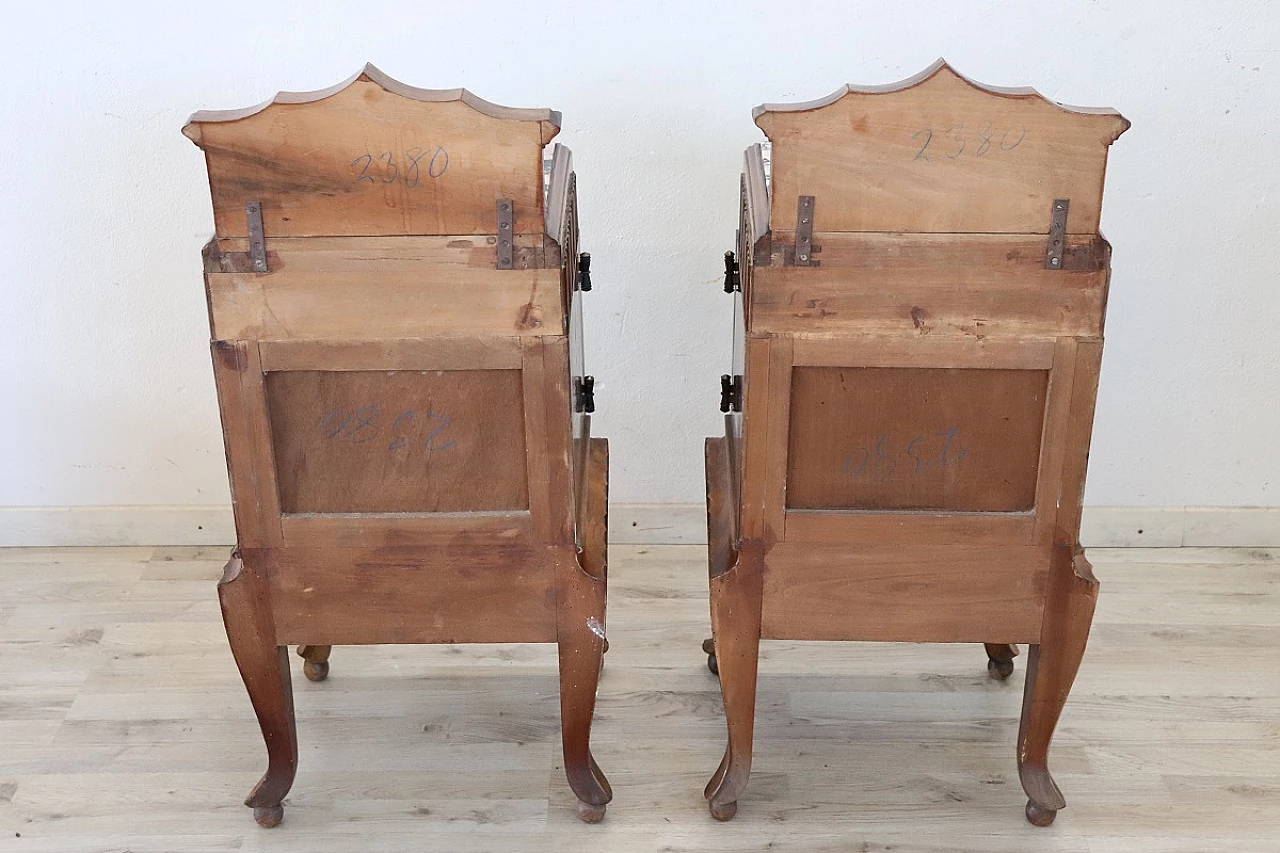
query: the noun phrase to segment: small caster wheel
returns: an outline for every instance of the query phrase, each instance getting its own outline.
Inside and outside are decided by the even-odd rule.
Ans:
[[[1055,820],[1057,812],[1056,810],[1047,809],[1028,799],[1025,812],[1027,820],[1033,825],[1039,827],[1046,827],[1051,825]]]
[[[308,660],[304,662],[303,670],[307,679],[313,682],[320,682],[326,680],[329,673],[329,661],[321,661],[317,662]]]
[[[723,822],[731,820],[736,814],[738,806],[736,800],[722,805],[712,801],[709,804],[710,815],[716,820]]]
[[[601,822],[605,815],[607,806],[604,804],[597,805],[588,803],[582,801],[578,801],[577,806],[577,814],[580,820],[589,824],[596,824]]]
[[[254,807],[254,818],[259,825],[265,828],[274,828],[280,824],[283,818],[284,810],[282,804],[270,807]]]
[[[1014,670],[1014,662],[1011,660],[1001,660],[989,659],[987,668],[989,676],[993,679],[1002,681],[1008,679]]]
[[[702,642],[702,651],[708,655],[707,665],[710,672],[719,676],[718,663],[716,656],[715,647],[713,638],[708,638]]]

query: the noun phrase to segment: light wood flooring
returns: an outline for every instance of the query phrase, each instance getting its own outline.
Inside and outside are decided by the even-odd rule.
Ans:
[[[405,851],[550,853],[856,851],[1145,853],[1276,853],[1280,840],[1280,552],[1257,550],[1094,550],[1089,553],[1102,587],[1090,648],[1058,732],[1050,763],[1069,803],[1052,828],[1027,825],[1013,758],[1023,667],[1006,684],[988,680],[981,646],[765,643],[762,653],[754,774],[734,822],[712,822],[700,793],[724,747],[719,691],[698,646],[708,633],[705,551],[697,546],[615,546],[611,555],[609,653],[600,689],[593,749],[616,794],[602,825],[580,824],[560,766],[555,653],[551,645],[335,648],[328,682],[308,683],[293,657],[302,764],[280,828],[261,830],[241,802],[265,765],[265,751],[222,631],[214,587],[227,548],[28,549],[0,551],[0,850],[47,853],[279,851],[386,853]]]

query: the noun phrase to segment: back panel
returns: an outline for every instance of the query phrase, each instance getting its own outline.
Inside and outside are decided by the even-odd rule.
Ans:
[[[277,371],[266,373],[266,387],[281,513],[430,513],[525,510],[529,508],[520,370],[494,370],[400,371]]]
[[[1048,379],[1048,370],[920,368],[796,367],[792,374],[786,506],[792,509],[924,510],[963,512],[1025,512],[1034,507]]]

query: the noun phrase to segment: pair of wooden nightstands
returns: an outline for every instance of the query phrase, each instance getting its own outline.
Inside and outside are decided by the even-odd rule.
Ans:
[[[341,85],[239,111],[195,114],[184,131],[206,153],[217,231],[204,252],[213,355],[239,542],[218,588],[229,640],[266,738],[270,767],[247,801],[263,826],[278,824],[299,758],[286,648],[298,644],[309,679],[325,679],[332,645],[382,643],[557,642],[559,649],[564,762],[583,820],[599,821],[612,794],[588,744],[606,637],[608,443],[591,435],[595,383],[583,368],[582,293],[590,289],[589,256],[579,253],[575,178],[568,150],[557,144],[544,178],[543,151],[560,129],[558,112],[497,107],[464,91],[415,90],[369,66]],[[712,665],[720,673],[729,735],[725,758],[705,790],[714,817],[731,818],[750,772],[759,639],[984,642],[996,677],[1008,677],[1018,642],[1031,645],[1017,760],[1032,823],[1047,825],[1064,802],[1047,769],[1047,747],[1085,647],[1097,586],[1078,543],[1081,501],[1100,359],[1110,252],[1097,229],[1107,149],[1128,123],[1113,111],[1064,108],[1029,90],[990,90],[939,64],[895,87],[845,88],[818,102],[758,107],[755,119],[771,142],[769,165],[759,144],[746,151],[737,251],[725,260],[735,319],[733,366],[721,383],[726,435],[706,442]]]

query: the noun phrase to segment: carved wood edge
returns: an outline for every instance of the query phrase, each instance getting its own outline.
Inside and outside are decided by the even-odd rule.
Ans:
[[[1092,564],[1086,557],[1083,548],[1076,544],[1072,560],[1072,568],[1075,577],[1080,580],[1091,586],[1098,586],[1099,582],[1094,574]]]
[[[747,200],[747,216],[751,229],[750,242],[754,245],[770,231],[770,203],[763,161],[762,145],[757,143],[748,147],[744,153],[744,177]]]
[[[950,75],[964,82],[979,91],[993,96],[1022,99],[1037,99],[1064,112],[1081,115],[1119,118],[1120,124],[1114,135],[1106,142],[1111,143],[1130,127],[1131,123],[1115,109],[1106,107],[1083,107],[1064,104],[1046,97],[1032,87],[1000,87],[984,84],[960,74],[943,59],[939,58],[924,70],[903,80],[888,84],[860,86],[847,83],[828,95],[809,101],[790,103],[765,103],[754,108],[751,114],[756,124],[762,127],[761,118],[769,113],[813,111],[831,105],[848,95],[884,95],[896,93],[926,84],[939,75]]]
[[[603,438],[589,438],[588,467],[585,478],[586,495],[584,500],[583,521],[585,533],[580,551],[575,549],[574,564],[578,572],[596,584],[604,585],[607,581],[608,565],[608,515],[609,461],[608,440]],[[598,516],[599,524],[594,523]]]
[[[727,438],[707,438],[705,444],[705,455],[709,577],[714,581],[732,574],[740,562],[741,550],[733,540],[732,529],[732,515],[735,509],[730,500],[732,490],[730,481],[728,443]]]
[[[569,217],[570,191],[570,182],[573,172],[572,151],[563,145],[556,142],[552,155],[552,166],[548,181],[548,192],[544,215],[545,233],[563,249],[565,236],[563,230]]]
[[[360,80],[372,82],[389,92],[405,98],[426,102],[460,101],[480,113],[493,118],[516,121],[542,122],[542,145],[548,144],[560,130],[563,117],[559,111],[541,108],[514,108],[493,103],[477,96],[464,88],[446,89],[429,89],[414,87],[399,81],[383,72],[371,63],[367,63],[362,69],[344,81],[324,89],[305,92],[281,91],[266,101],[251,107],[227,110],[201,110],[191,115],[182,132],[197,145],[201,145],[200,125],[205,123],[237,121],[257,114],[275,105],[298,105],[319,101],[339,93]]]
[[[239,578],[243,570],[243,561],[238,554],[233,554],[225,566],[223,574],[217,585],[220,587],[233,583]]]

